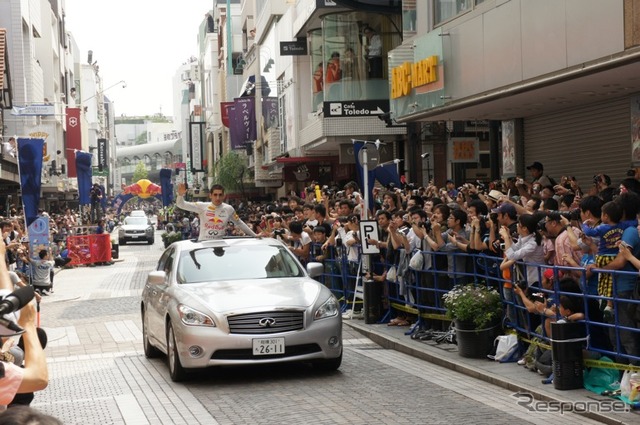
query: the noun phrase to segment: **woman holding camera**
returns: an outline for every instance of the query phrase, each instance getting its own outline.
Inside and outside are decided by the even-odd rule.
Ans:
[[[509,268],[517,261],[523,261],[526,274],[527,287],[540,281],[537,265],[541,265],[545,264],[542,242],[542,237],[537,230],[538,220],[538,216],[529,214],[519,216],[517,225],[517,229],[519,237],[516,243],[513,242],[510,236],[508,228],[504,226],[500,228],[499,232],[503,239],[505,247],[504,252],[505,256],[499,269],[503,270]]]
[[[539,274],[539,265],[545,264],[544,249],[542,242],[542,237],[538,230],[538,217],[535,215],[526,214],[518,217],[517,225],[518,239],[514,244],[507,226],[502,226],[499,231],[504,241],[504,258],[500,266],[500,270],[504,271],[513,267],[515,274],[513,279],[516,286],[522,285],[526,288],[529,288],[541,281]],[[504,288],[504,295],[505,299],[511,302],[515,302],[519,300],[514,298],[511,285],[505,283]],[[518,318],[513,307],[508,305],[507,313],[509,320],[515,324]],[[519,317],[522,321],[521,326],[526,327],[527,323],[524,317]],[[522,266],[515,264],[516,261],[522,261]]]

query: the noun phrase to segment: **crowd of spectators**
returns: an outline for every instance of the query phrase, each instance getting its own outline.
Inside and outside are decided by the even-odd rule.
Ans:
[[[573,176],[561,176],[557,180],[545,174],[542,163],[535,162],[527,168],[531,175],[483,184],[478,182],[457,186],[450,179],[442,188],[432,184],[422,187],[407,184],[402,187],[376,187],[372,190],[373,208],[368,215],[377,221],[379,238],[366,243],[379,247],[380,254],[374,257],[372,270],[365,278],[385,283],[385,298],[399,300],[417,307],[418,315],[396,310],[391,325],[406,325],[418,319],[422,328],[444,328],[447,324],[424,313],[439,312],[441,293],[457,285],[478,282],[478,256],[483,256],[484,271],[491,270],[496,279],[482,279],[500,291],[507,306],[506,317],[509,322],[531,332],[540,323],[543,334],[548,335],[550,321],[565,319],[576,320],[587,317],[590,321],[636,329],[637,271],[640,264],[640,241],[637,217],[640,210],[640,183],[633,172],[615,186],[606,174],[596,174],[590,182],[578,182]],[[310,261],[330,262],[325,269],[327,275],[341,273],[348,276],[339,283],[339,289],[348,302],[361,266],[359,225],[364,200],[356,183],[351,182],[341,188],[322,188],[319,195],[312,185],[301,197],[293,195],[274,202],[237,204],[236,208],[245,222],[258,234],[283,240],[303,263]],[[602,350],[627,355],[626,359],[635,362],[640,356],[640,333],[624,329],[616,331],[611,327],[593,328],[593,345]],[[420,272],[416,278],[406,264],[416,251],[424,253]],[[558,299],[545,293],[545,275],[551,287],[570,293]],[[242,234],[230,225],[228,235]],[[523,318],[523,311],[528,311],[529,317]],[[346,273],[340,270],[346,264]]]

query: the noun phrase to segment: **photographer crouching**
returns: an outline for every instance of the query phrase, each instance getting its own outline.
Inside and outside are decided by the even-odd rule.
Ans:
[[[0,336],[2,340],[2,347],[0,351],[0,411],[4,411],[13,400],[17,394],[24,394],[42,390],[48,386],[48,372],[45,354],[39,338],[35,320],[36,316],[35,302],[30,301],[16,313],[10,312],[2,316],[2,321],[8,326],[0,326]],[[5,246],[2,242],[0,246],[0,292],[3,296],[13,291],[13,284],[10,278],[5,260]],[[14,349],[14,340],[9,338],[17,335],[15,321],[17,316],[17,327],[25,331],[22,334],[23,350]],[[22,363],[22,354],[24,358],[24,367],[21,367]]]

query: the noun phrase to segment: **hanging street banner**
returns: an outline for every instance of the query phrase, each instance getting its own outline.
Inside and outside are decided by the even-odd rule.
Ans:
[[[18,154],[18,169],[20,178],[22,195],[22,200],[26,226],[28,227],[36,220],[41,196],[41,176],[44,140],[42,139],[18,138],[17,142]]]
[[[265,129],[272,128],[278,128],[278,101],[277,97],[266,97],[262,99],[263,125]]]
[[[51,116],[55,115],[55,110],[54,105],[42,104],[44,105],[32,105],[21,107],[14,106],[11,111],[11,115],[20,116]]]
[[[241,97],[234,99],[235,103],[235,113],[240,115],[241,119],[244,143],[248,143],[257,139],[255,108],[255,97]]]
[[[244,142],[242,134],[242,130],[241,121],[239,114],[236,114],[236,109],[235,105],[228,105],[226,109],[228,113],[229,121],[230,145],[232,150],[244,149]]]
[[[228,108],[230,127],[231,149],[235,150],[246,149],[248,144],[256,140],[256,134],[255,97],[241,97],[234,99],[234,106]]]
[[[79,150],[71,153],[74,153],[74,171],[77,175],[78,193],[78,197],[79,205],[90,205],[90,190],[92,186],[92,155],[93,154]],[[69,168],[71,168],[71,163],[70,161]]]
[[[235,105],[234,102],[220,102],[221,112],[221,118],[222,122],[225,127],[230,128],[230,123],[229,108],[233,107]]]
[[[81,133],[80,110],[79,108],[66,108],[66,114],[67,136],[65,154],[68,166],[67,173],[68,177],[71,178],[77,177],[75,151],[82,150],[82,137]]]

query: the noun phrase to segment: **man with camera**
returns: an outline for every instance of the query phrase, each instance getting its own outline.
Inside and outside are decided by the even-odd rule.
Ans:
[[[312,241],[310,236],[303,229],[302,222],[294,221],[289,224],[289,230],[290,232],[288,237],[289,249],[292,253],[298,257],[302,264],[306,264],[309,258],[311,243]]]
[[[504,245],[505,241],[499,232],[502,227],[506,227],[513,242],[518,241],[517,218],[518,214],[516,209],[512,204],[503,202],[498,208],[492,210],[492,213],[495,213],[495,220],[493,219],[494,215],[490,215],[491,222],[489,226],[490,234],[489,243],[490,241],[490,249],[499,256],[502,256],[505,249]]]
[[[101,217],[102,213],[101,201],[104,195],[98,183],[94,183],[90,189],[90,193],[91,219],[92,223],[97,223]]]

